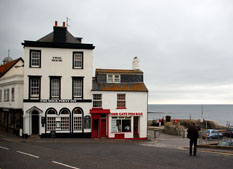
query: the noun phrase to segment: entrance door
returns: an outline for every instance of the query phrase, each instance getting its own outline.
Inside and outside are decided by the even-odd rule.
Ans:
[[[92,135],[93,133],[93,138],[98,138],[99,129],[98,131],[99,127],[99,120],[98,119],[94,119],[93,122],[93,131]]]
[[[138,126],[139,119],[138,121],[139,117],[135,116],[134,117],[134,138],[138,138],[139,137],[138,128],[139,124]]]
[[[33,111],[32,114],[32,134],[39,134],[39,113],[37,111]]]
[[[106,119],[101,119],[101,137],[106,137],[107,136],[106,133]]]

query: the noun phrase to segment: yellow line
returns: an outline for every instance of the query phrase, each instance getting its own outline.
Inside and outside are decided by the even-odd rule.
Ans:
[[[233,152],[223,152],[211,150],[202,149],[198,149],[199,152],[204,152],[208,153],[219,154],[229,156],[233,156]],[[188,150],[188,148],[184,147],[178,147],[178,149],[183,150]]]

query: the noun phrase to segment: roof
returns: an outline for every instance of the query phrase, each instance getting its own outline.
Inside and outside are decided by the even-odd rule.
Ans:
[[[92,91],[124,91],[141,92],[148,92],[148,90],[145,85],[144,83],[124,83],[126,84],[118,83],[120,84],[116,83],[96,83],[96,81],[93,81],[93,87]]]
[[[78,37],[74,37],[67,29],[68,28],[64,27],[55,26],[53,32],[50,33],[36,41],[31,41],[25,40],[22,44],[25,48],[26,46],[31,47],[44,47],[57,48],[61,48],[78,49],[93,49],[96,47],[92,45],[94,44],[90,44],[82,43],[81,40],[83,38]]]
[[[142,74],[143,72],[141,70],[137,69],[138,70],[126,69],[96,69],[96,74],[101,73],[116,73],[131,74],[138,74],[138,73]]]
[[[6,73],[20,60],[24,61],[23,60],[21,57],[17,59],[12,61],[0,66],[0,78]]]

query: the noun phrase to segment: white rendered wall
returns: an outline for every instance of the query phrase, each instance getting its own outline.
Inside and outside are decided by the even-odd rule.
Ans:
[[[92,71],[93,63],[92,50],[65,49],[53,48],[49,48],[25,47],[24,50],[25,57],[24,58],[24,99],[29,99],[28,91],[29,87],[28,76],[41,76],[41,99],[50,99],[50,76],[61,76],[61,99],[72,99],[72,77],[84,77],[83,88],[83,99],[92,99],[91,91],[92,87]],[[39,117],[39,125],[40,123],[39,132],[40,135],[45,133],[45,127],[42,127],[41,122],[41,117],[45,117],[45,113],[48,108],[54,108],[58,112],[63,108],[68,108],[72,114],[73,108],[80,107],[84,111],[84,116],[89,115],[90,110],[92,107],[92,102],[76,103],[53,103],[31,102],[24,102],[24,134],[31,135],[32,131],[31,122],[31,115],[26,111],[35,106],[41,110]],[[30,54],[30,50],[41,50],[41,68],[30,68],[29,64]],[[73,52],[83,52],[83,69],[73,69]],[[61,57],[62,62],[56,62],[52,61],[52,57]],[[91,129],[84,129],[84,132],[91,132]]]
[[[0,102],[0,107],[8,108],[13,109],[23,109],[23,69],[22,64],[23,66],[23,62],[20,60],[0,79],[0,88],[2,91],[2,102]],[[9,89],[9,101],[5,102],[4,101],[4,89]],[[11,91],[13,87],[14,89],[14,101],[12,101],[12,95]],[[15,66],[20,66],[17,68],[15,68]]]
[[[84,93],[83,99],[92,99],[91,93],[92,85],[92,69],[93,65],[92,50],[85,50],[69,49],[47,48],[40,48],[32,47],[34,48],[25,47],[24,51],[25,55],[24,59],[25,65],[24,70],[25,68],[24,81],[25,82],[24,89],[24,99],[28,99],[28,75],[34,76],[41,76],[41,99],[49,99],[50,89],[50,80],[49,76],[61,76],[61,99],[72,99],[72,76],[79,76],[84,77]],[[41,68],[29,68],[29,60],[30,54],[29,56],[30,49],[35,50],[41,50]],[[73,52],[77,51],[84,52],[83,63],[83,69],[72,69],[73,59]],[[62,62],[56,62],[52,61],[52,57],[62,57]]]
[[[114,91],[114,92],[109,91],[105,91],[97,92],[93,91],[92,94],[102,94],[102,108],[105,109],[110,109],[111,114],[112,113],[130,112],[142,112],[143,114],[142,116],[138,116],[140,117],[138,129],[140,139],[141,138],[146,138],[147,136],[147,117],[148,93],[146,92],[118,92]],[[117,94],[126,94],[126,109],[117,109]],[[131,132],[129,133],[125,133],[125,138],[133,138],[133,116],[131,116]],[[109,119],[109,124],[108,129],[109,127],[109,132],[108,134],[110,138],[113,138],[114,137],[114,133],[111,132],[111,116]]]

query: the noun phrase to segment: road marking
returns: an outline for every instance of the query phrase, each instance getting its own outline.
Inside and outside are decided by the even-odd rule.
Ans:
[[[39,156],[34,155],[27,153],[19,151],[15,151],[21,154],[27,155],[35,158],[39,158]]]
[[[55,161],[50,161],[53,163],[64,166],[69,168],[76,169],[81,169],[76,167],[75,167],[62,163]]]
[[[6,150],[10,149],[9,148],[1,146],[0,147],[1,148]]]
[[[1,138],[1,139],[6,141],[13,142],[12,140],[5,138]]]
[[[222,151],[223,152],[219,151],[213,150],[204,149],[200,149],[199,147],[198,151],[201,152],[211,153],[215,154],[219,154],[227,156],[232,156],[233,154],[232,152]],[[187,147],[178,147],[178,149],[183,150],[189,150],[189,148]]]

